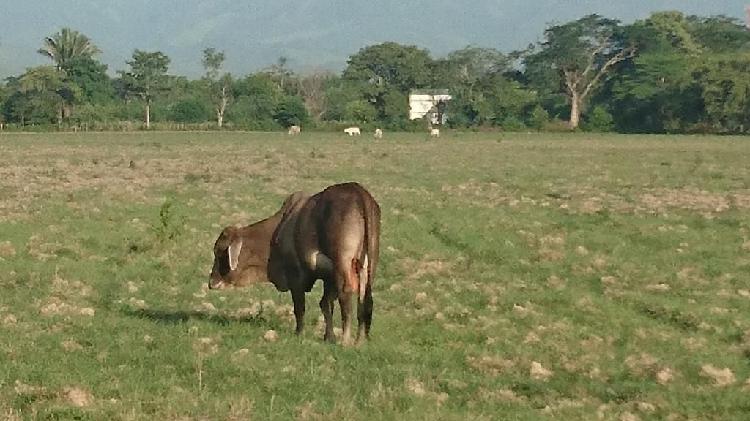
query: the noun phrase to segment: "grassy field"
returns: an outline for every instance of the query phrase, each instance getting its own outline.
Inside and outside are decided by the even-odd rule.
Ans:
[[[305,134],[292,140],[279,133],[109,133],[95,134],[0,134],[0,419],[244,419],[268,420],[361,419],[482,420],[512,419],[715,420],[747,419],[750,406],[750,141],[743,138],[508,134],[448,134],[430,141],[422,135],[388,134],[382,141],[331,134]],[[331,183],[358,180],[372,192],[383,208],[381,262],[375,283],[373,339],[359,348],[322,343],[321,284],[308,297],[307,332],[295,338],[290,297],[268,285],[218,292],[206,290],[214,240],[224,225],[253,222],[274,213],[287,193],[296,190],[316,191]],[[263,339],[268,329],[277,331],[278,340]]]

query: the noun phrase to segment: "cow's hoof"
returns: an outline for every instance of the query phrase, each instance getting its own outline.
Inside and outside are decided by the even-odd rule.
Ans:
[[[355,342],[351,337],[347,336],[345,337],[343,337],[341,341],[342,346],[349,347],[351,347],[355,345]]]

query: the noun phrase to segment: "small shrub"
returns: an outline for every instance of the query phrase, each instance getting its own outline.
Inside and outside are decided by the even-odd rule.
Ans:
[[[592,110],[586,117],[582,126],[585,131],[598,132],[609,132],[613,130],[614,126],[614,119],[611,113],[602,106],[595,106]]]
[[[175,214],[173,203],[170,199],[166,199],[160,208],[158,222],[153,227],[154,232],[157,239],[160,243],[171,241],[181,234],[182,230],[182,218]]]
[[[569,123],[570,122],[555,118],[549,121],[543,125],[543,131],[548,132],[556,133],[565,132],[569,132],[571,131]]]
[[[203,101],[194,98],[192,99],[188,99],[177,102],[170,110],[170,119],[179,123],[197,123],[204,122],[211,119],[213,117],[207,104]]]
[[[514,116],[506,116],[502,121],[500,125],[505,131],[517,131],[524,130],[526,127],[522,121],[518,117]]]
[[[287,96],[280,101],[275,110],[274,116],[273,116],[277,123],[283,127],[288,127],[292,125],[301,125],[309,121],[309,117],[303,102],[299,97],[293,96]]]
[[[528,122],[529,127],[539,130],[542,130],[549,121],[549,113],[540,105],[536,105],[529,115]]]

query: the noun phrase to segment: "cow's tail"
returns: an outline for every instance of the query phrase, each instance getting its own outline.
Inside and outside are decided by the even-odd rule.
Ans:
[[[361,260],[362,264],[359,279],[359,304],[363,306],[366,294],[371,294],[371,290],[379,255],[380,209],[376,202],[368,196],[364,199],[369,203],[363,205],[364,227],[364,239],[363,256]]]
[[[369,276],[369,261],[368,256],[365,252],[361,268],[359,272],[359,306],[363,305]]]

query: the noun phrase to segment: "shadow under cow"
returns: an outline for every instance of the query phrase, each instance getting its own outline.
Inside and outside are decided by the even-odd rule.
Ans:
[[[189,321],[205,321],[220,325],[228,325],[234,323],[240,323],[258,326],[267,326],[272,323],[261,314],[253,315],[236,315],[199,311],[195,310],[191,311],[171,310],[145,309],[124,309],[123,313],[128,316],[148,320],[155,323],[166,324],[176,324],[185,323]]]

